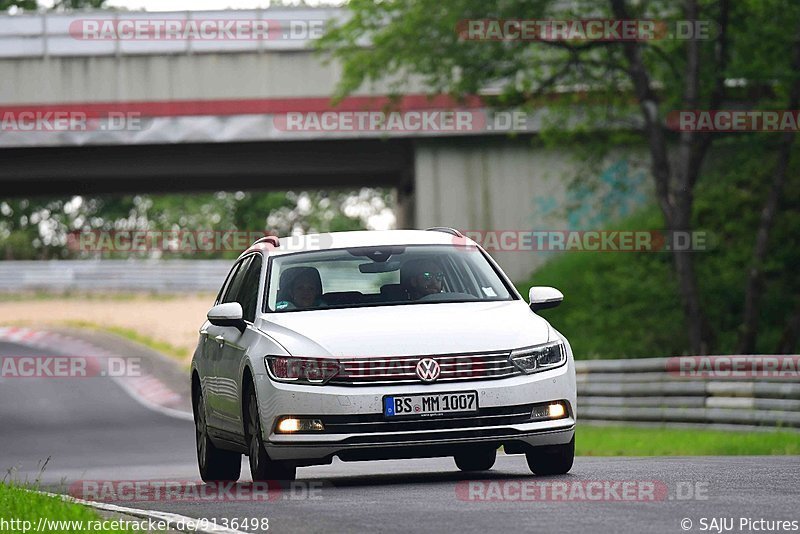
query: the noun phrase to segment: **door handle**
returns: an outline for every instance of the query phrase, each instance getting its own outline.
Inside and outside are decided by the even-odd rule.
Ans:
[[[224,341],[225,342],[224,336],[220,335],[219,335],[215,337],[215,339],[219,344],[219,345],[221,349],[224,345]]]

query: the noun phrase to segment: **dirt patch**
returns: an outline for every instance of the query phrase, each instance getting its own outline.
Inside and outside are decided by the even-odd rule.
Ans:
[[[197,343],[199,330],[215,297],[203,294],[170,298],[142,296],[136,296],[124,299],[106,299],[75,297],[10,301],[0,302],[0,325],[46,325],[75,326],[84,324],[132,331],[143,337],[175,347],[179,353],[181,360],[189,361]]]

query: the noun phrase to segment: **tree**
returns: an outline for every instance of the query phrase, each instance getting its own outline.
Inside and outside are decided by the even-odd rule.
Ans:
[[[52,10],[70,10],[85,9],[89,8],[94,9],[99,9],[104,8],[107,0],[55,0]]]
[[[13,7],[25,10],[29,10],[33,11],[37,9],[37,0],[0,0],[0,12],[5,11]]]
[[[412,74],[433,93],[446,93],[458,98],[481,94],[488,87],[499,90],[499,96],[482,98],[491,107],[523,106],[533,108],[541,104],[541,97],[565,87],[582,89],[547,105],[577,119],[579,132],[598,126],[576,105],[590,98],[600,110],[610,113],[605,119],[629,117],[631,94],[636,103],[641,124],[637,130],[648,146],[656,199],[669,232],[691,232],[695,189],[716,134],[688,131],[672,134],[664,121],[668,110],[719,109],[730,96],[727,80],[745,78],[748,98],[760,101],[774,83],[773,70],[763,68],[780,62],[783,75],[791,70],[784,57],[791,35],[776,33],[774,41],[751,49],[752,39],[764,38],[765,26],[772,30],[787,27],[775,21],[800,21],[798,3],[787,0],[745,1],[703,0],[630,2],[625,0],[559,2],[551,0],[454,0],[444,3],[434,0],[351,0],[348,5],[351,17],[331,27],[319,45],[343,62],[343,76],[337,92],[340,97],[379,80],[388,80],[391,91],[398,94]],[[581,18],[659,20],[673,28],[679,21],[714,21],[714,34],[706,39],[635,41],[463,41],[455,30],[467,20],[500,19],[576,20]],[[715,337],[706,315],[691,252],[673,250],[672,255],[691,351],[700,355],[711,350]],[[750,56],[748,63],[739,62],[739,56]],[[570,122],[558,119],[559,128]]]
[[[60,11],[89,8],[96,9],[104,8],[107,0],[56,0],[51,9]],[[12,7],[16,7],[25,10],[34,11],[39,8],[38,0],[0,0],[0,12],[5,11]]]
[[[284,236],[299,232],[306,233],[367,229],[373,216],[384,215],[390,203],[388,191],[378,189],[364,188],[357,191],[340,190],[287,192],[228,192],[184,194],[17,199],[0,201],[0,260],[77,258],[96,255],[94,251],[82,251],[70,247],[69,233],[128,231],[168,232],[189,232],[250,233],[267,232]],[[241,249],[201,251],[181,250],[176,253],[193,258],[237,257]],[[134,251],[134,255],[153,256],[153,250]],[[108,254],[104,256],[121,257],[128,253]]]
[[[764,264],[767,256],[770,234],[775,222],[787,180],[795,136],[795,131],[782,133],[770,190],[761,212],[751,263],[747,273],[747,280],[745,289],[743,318],[739,342],[739,352],[747,354],[755,352],[758,329],[760,302],[764,291]],[[785,110],[796,110],[800,108],[800,37],[800,24],[798,24],[790,54],[791,72],[795,73],[794,81],[788,80],[789,93]],[[778,348],[778,352],[790,352],[797,339],[796,331],[800,321],[800,296],[798,296],[798,306],[787,322],[787,327]],[[791,332],[795,332],[793,338]]]

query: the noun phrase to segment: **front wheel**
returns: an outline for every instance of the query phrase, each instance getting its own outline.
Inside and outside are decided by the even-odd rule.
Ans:
[[[198,393],[194,406],[194,417],[196,429],[196,445],[198,465],[201,478],[204,482],[220,481],[235,482],[240,478],[241,470],[241,454],[217,448],[212,442],[208,434],[204,401],[202,393]]]
[[[478,447],[469,450],[457,453],[454,457],[457,467],[462,471],[486,471],[492,468],[496,460],[496,448]]]
[[[565,444],[544,446],[534,448],[533,451],[526,453],[526,457],[528,465],[531,471],[538,475],[554,475],[565,474],[570,471],[574,461],[575,441],[574,435],[570,442]]]
[[[296,480],[296,467],[285,462],[271,460],[268,456],[263,443],[257,399],[254,392],[250,391],[247,398],[248,413],[247,422],[247,433],[249,448],[249,464],[253,481],[284,480]]]

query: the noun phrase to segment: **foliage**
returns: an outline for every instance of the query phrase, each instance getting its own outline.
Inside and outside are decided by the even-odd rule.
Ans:
[[[108,0],[55,0],[53,7],[54,10],[63,10],[86,9],[88,8],[93,9],[99,9],[105,7],[106,1]]]
[[[29,10],[32,11],[38,9],[37,0],[0,0],[0,13],[14,7],[25,10]]]
[[[664,252],[567,252],[547,263],[526,282],[517,285],[524,296],[531,285],[550,285],[563,290],[566,299],[560,307],[542,312],[571,342],[578,359],[656,357],[678,355],[689,352],[677,292],[677,284],[670,267],[670,256]],[[760,206],[767,193],[771,168],[762,162],[769,159],[775,139],[767,134],[754,134],[724,143],[697,188],[694,219],[695,229],[709,236],[709,250],[695,253],[698,278],[710,319],[717,328],[718,353],[730,353],[735,350],[743,306],[741,292],[753,244]],[[767,286],[762,309],[757,353],[771,353],[775,350],[785,324],[787,312],[793,308],[792,297],[800,292],[800,282],[794,268],[800,261],[800,240],[795,229],[800,228],[800,184],[796,180],[788,189],[772,235],[767,273]],[[656,207],[652,207],[609,227],[615,229],[658,230],[664,227]],[[798,161],[792,173],[798,173]]]
[[[386,190],[364,188],[358,191],[254,192],[220,192],[216,193],[87,197],[16,199],[0,201],[0,255],[5,259],[50,259],[87,257],[69,243],[70,233],[109,231],[120,231],[267,232],[283,236],[291,234],[365,229],[372,216],[386,216],[392,202],[390,193]],[[242,250],[202,251],[183,254],[193,258],[236,257]],[[150,251],[141,255],[150,256]]]
[[[795,40],[800,39],[800,3],[790,0],[688,0],[684,2],[615,0],[454,0],[444,3],[433,0],[350,0],[348,18],[332,24],[319,46],[341,62],[343,74],[338,89],[338,97],[363,89],[387,90],[396,95],[411,89],[451,95],[459,99],[478,94],[489,108],[516,107],[536,111],[543,124],[539,137],[557,143],[580,137],[586,144],[586,162],[594,167],[587,173],[565,178],[573,189],[585,192],[597,188],[586,176],[599,176],[599,165],[618,145],[608,141],[633,134],[648,147],[655,200],[669,231],[688,231],[696,218],[694,200],[710,147],[725,136],[700,132],[670,132],[669,111],[699,109],[793,107],[787,98],[800,75],[795,65]],[[574,21],[587,19],[646,20],[662,22],[668,31],[665,38],[634,42],[628,40],[504,39],[464,39],[463,31],[471,21],[534,20]],[[716,325],[705,308],[714,304],[704,300],[693,255],[675,251],[672,258],[677,282],[674,287],[692,351],[698,354],[721,348],[714,343]],[[718,278],[740,278],[740,288],[729,287],[728,299],[759,301],[759,285],[746,283],[740,271],[728,271]],[[709,34],[695,39],[676,39],[669,35],[689,19],[711,24]],[[790,159],[788,150],[773,149],[760,155],[769,161],[768,169],[778,168]],[[764,201],[759,182],[748,175],[741,185]],[[762,263],[750,245],[751,264]],[[751,213],[760,213],[760,206],[750,205]],[[780,165],[775,159],[778,152],[785,155]],[[743,262],[728,267],[749,268]]]
[[[437,0],[351,0],[347,3],[350,16],[345,22],[331,25],[318,48],[342,62],[343,71],[337,94],[341,96],[386,82],[394,95],[422,83],[430,94],[445,93],[460,98],[480,93],[488,103],[499,107],[521,105],[556,108],[578,120],[569,129],[559,113],[549,123],[552,135],[583,133],[592,129],[592,118],[623,121],[620,125],[636,125],[630,112],[636,109],[620,43],[604,41],[572,42],[552,40],[464,40],[458,31],[466,21],[486,19],[577,20],[592,18],[614,19],[608,0],[576,0],[569,2],[550,0],[454,0],[444,3]],[[787,56],[800,14],[800,4],[791,0],[745,0],[731,3],[730,28],[732,53],[726,74],[728,78],[747,80],[751,100],[786,94],[789,83],[794,79]],[[679,107],[683,97],[686,66],[684,55],[686,40],[666,38],[641,42],[645,65],[659,87],[662,116]],[[653,0],[646,2],[628,2],[632,15],[638,19],[657,20],[672,29],[686,17],[683,3],[670,0]],[[710,38],[699,40],[701,66],[711,64],[718,47],[714,24],[723,3],[718,0],[699,1],[700,20],[711,22]],[[700,68],[702,98],[713,90],[717,71]],[[560,98],[544,98],[555,91]]]
[[[677,296],[677,284],[672,273],[669,254],[661,252],[585,252],[565,252],[548,262],[533,275],[531,280],[517,285],[522,295],[526,295],[532,285],[554,286],[565,294],[565,300],[558,308],[541,312],[557,329],[570,339],[575,357],[579,359],[655,357],[683,353],[687,340],[682,327],[684,321]],[[612,227],[621,230],[658,230],[664,227],[656,209],[652,208]]]
[[[66,10],[85,9],[89,8],[94,9],[98,9],[105,8],[107,0],[56,0],[52,6],[52,10],[62,11]],[[0,12],[5,11],[13,7],[30,11],[36,11],[39,7],[38,0],[0,0]]]

